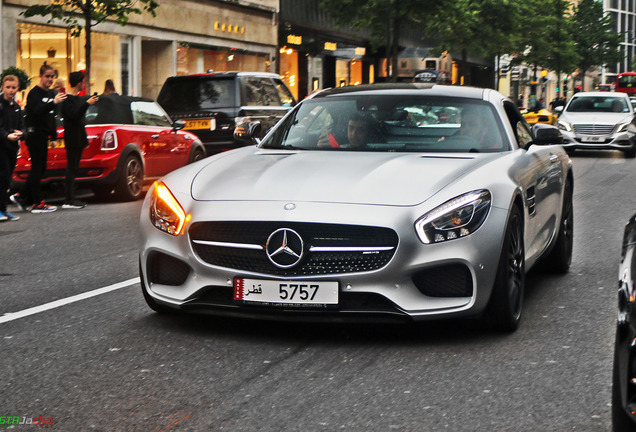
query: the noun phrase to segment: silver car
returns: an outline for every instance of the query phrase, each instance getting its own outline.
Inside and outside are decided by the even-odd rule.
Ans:
[[[635,135],[636,129],[632,123],[634,115],[634,109],[627,94],[616,92],[582,92],[574,95],[561,113],[557,124],[564,137],[563,145],[566,150],[587,149],[595,150],[604,149],[622,150],[628,158],[636,157],[636,144]]]
[[[260,144],[216,155],[173,172],[154,184],[146,197],[141,214],[140,272],[143,294],[148,305],[157,312],[178,311],[264,319],[409,321],[455,317],[483,317],[499,330],[514,331],[521,320],[525,272],[540,262],[549,270],[566,273],[571,262],[573,217],[572,206],[573,181],[571,161],[559,143],[563,138],[556,127],[539,124],[530,129],[513,103],[494,90],[415,84],[346,87],[324,91],[302,101],[268,133]],[[237,128],[235,135],[242,140],[259,135],[257,121]]]

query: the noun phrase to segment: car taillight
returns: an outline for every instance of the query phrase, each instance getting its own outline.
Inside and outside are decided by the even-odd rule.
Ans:
[[[102,136],[101,149],[102,150],[113,150],[117,148],[117,137],[116,133],[112,130],[106,130]]]

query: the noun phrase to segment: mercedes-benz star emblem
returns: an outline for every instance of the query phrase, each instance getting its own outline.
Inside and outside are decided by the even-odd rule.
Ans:
[[[275,266],[285,269],[290,268],[298,264],[302,259],[304,252],[304,247],[302,239],[298,233],[291,229],[287,228],[282,228],[275,231],[268,237],[266,245],[266,252],[269,259]]]

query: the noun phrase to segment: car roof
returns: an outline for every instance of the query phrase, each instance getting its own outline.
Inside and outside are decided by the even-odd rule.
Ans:
[[[215,72],[194,74],[182,75],[173,76],[168,78],[168,80],[178,80],[196,78],[233,78],[237,76],[252,76],[257,77],[276,78],[280,78],[280,75],[272,73],[264,72],[252,72],[230,71],[225,72]]]
[[[628,97],[628,93],[618,92],[580,92],[573,95],[573,97],[590,96],[600,96],[604,97],[608,96],[621,97]]]
[[[426,83],[380,83],[378,84],[369,84],[354,86],[341,87],[325,90],[315,95],[314,98],[332,97],[337,96],[355,94],[369,95],[370,94],[384,94],[388,95],[403,94],[408,94],[447,97],[457,97],[483,100],[487,91],[495,91],[493,90],[475,87],[438,85]]]

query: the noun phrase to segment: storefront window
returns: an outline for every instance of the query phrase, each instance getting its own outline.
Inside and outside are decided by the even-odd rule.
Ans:
[[[86,69],[84,41],[84,36],[72,37],[67,29],[57,27],[23,23],[18,23],[17,28],[19,43],[17,54],[16,65],[23,70],[32,78],[31,85],[36,85],[39,81],[39,70],[42,65],[47,64],[53,67],[60,80],[58,85],[67,86],[68,74],[73,71]],[[102,92],[106,79],[112,79],[119,92],[121,88],[120,42],[118,36],[93,31],[92,39],[91,91]],[[18,97],[22,100],[28,90]]]
[[[210,70],[218,72],[235,71],[262,72],[270,72],[270,62],[268,56],[264,54],[255,54],[240,50],[234,49],[209,49],[197,47],[185,44],[181,44],[177,49],[177,75],[183,75],[199,73],[204,73]]]
[[[298,75],[299,71],[298,64],[298,51],[291,48],[284,47],[279,50],[280,66],[280,73],[283,80],[297,100],[299,96],[298,83]]]
[[[352,59],[350,66],[350,85],[358,85],[362,84],[363,80],[362,75],[363,77],[363,62],[360,60]]]
[[[349,77],[349,60],[342,60],[338,59],[336,62],[336,85],[340,87],[349,85],[350,82]]]

